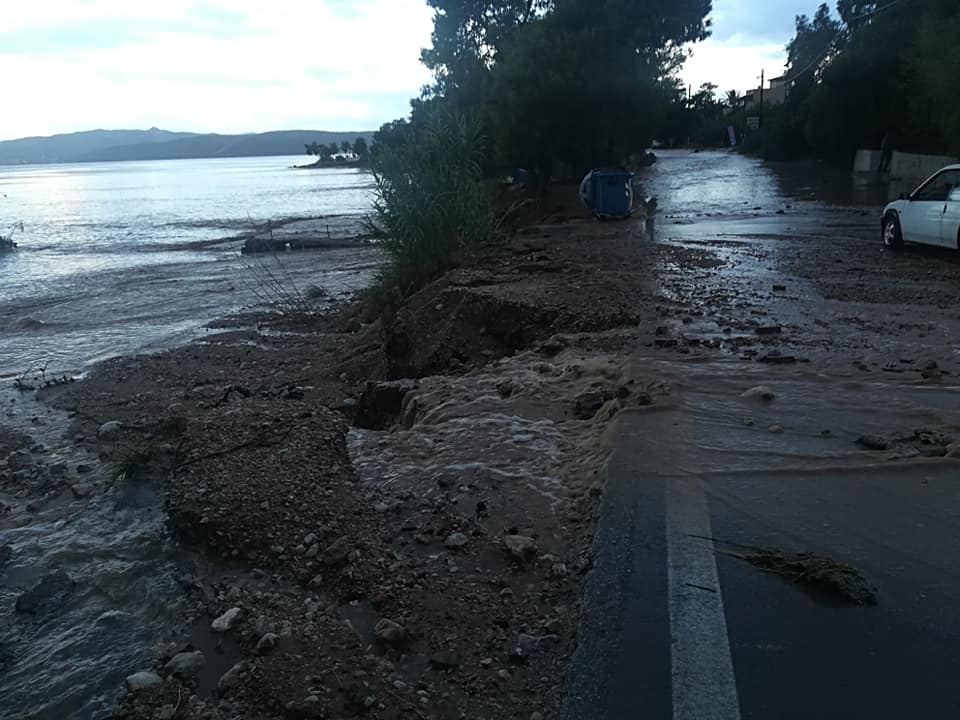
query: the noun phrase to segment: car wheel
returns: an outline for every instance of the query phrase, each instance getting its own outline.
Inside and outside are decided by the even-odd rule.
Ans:
[[[902,249],[904,243],[899,219],[896,214],[890,214],[884,218],[882,233],[882,239],[885,247],[896,250]]]

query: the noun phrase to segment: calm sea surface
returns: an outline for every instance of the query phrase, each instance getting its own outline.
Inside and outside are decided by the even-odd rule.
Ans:
[[[251,158],[0,167],[0,233],[6,233],[11,223],[23,221],[25,232],[16,234],[19,250],[0,255],[0,378],[33,363],[49,363],[51,368],[76,371],[89,361],[154,344],[252,301],[245,289],[249,278],[237,256],[238,242],[215,243],[248,232],[254,224],[278,219],[327,217],[337,227],[369,209],[371,184],[370,174],[353,169],[293,170],[290,166],[306,159],[295,157]],[[350,270],[352,261],[339,252],[290,254],[291,272]]]

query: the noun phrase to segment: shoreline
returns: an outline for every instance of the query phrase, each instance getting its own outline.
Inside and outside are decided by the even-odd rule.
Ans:
[[[114,492],[117,483],[143,483],[163,489],[165,510],[180,542],[216,571],[195,574],[186,582],[188,610],[176,646],[166,646],[153,667],[133,669],[167,678],[154,687],[124,696],[115,717],[159,717],[184,696],[198,714],[220,697],[247,718],[311,712],[317,702],[329,712],[342,712],[354,702],[403,700],[410,708],[491,707],[502,685],[555,704],[556,684],[571,646],[597,495],[594,485],[604,455],[602,429],[634,393],[601,342],[582,359],[599,321],[621,345],[622,303],[610,302],[613,312],[584,313],[558,280],[556,261],[575,269],[581,249],[575,233],[597,227],[576,223],[519,232],[512,245],[484,253],[396,307],[372,317],[362,304],[341,304],[328,313],[304,317],[257,314],[218,320],[200,342],[150,355],[115,358],[95,366],[81,382],[41,390],[43,401],[68,411],[81,446],[99,454],[115,477],[93,483],[92,496]],[[341,677],[379,666],[364,698],[344,697],[335,677],[326,677],[324,693],[293,692],[290,683],[304,671],[291,659],[307,652],[323,669],[333,663]],[[202,647],[221,675],[178,678],[163,668],[171,658]],[[546,312],[527,287],[502,274],[510,266],[540,274],[558,301]],[[478,627],[496,627],[502,614],[512,617],[481,652],[466,642]],[[212,634],[208,623],[236,606],[243,612],[227,636]],[[530,590],[567,610],[543,615],[527,605]],[[464,597],[455,620],[431,598]],[[503,442],[503,431],[513,438],[510,459],[482,450]],[[259,597],[276,593],[299,600],[268,608]],[[289,502],[273,508],[278,478]],[[277,637],[277,651],[257,649],[270,636]],[[560,331],[575,333],[532,350]],[[449,452],[443,465],[429,459]],[[573,401],[583,394],[586,411]],[[490,438],[476,445],[476,432]],[[557,236],[555,248],[542,236]],[[463,416],[450,407],[471,408]]]
[[[96,499],[139,488],[156,488],[159,506],[192,562],[177,565],[178,637],[161,641],[152,661],[125,668],[143,688],[124,695],[113,717],[261,718],[371,716],[561,718],[567,672],[592,668],[602,686],[604,666],[621,661],[615,650],[577,641],[577,629],[617,624],[619,617],[581,617],[582,591],[595,569],[594,532],[606,488],[606,466],[619,426],[679,411],[692,412],[691,440],[702,440],[704,471],[740,455],[695,421],[722,409],[734,429],[760,442],[805,447],[812,437],[829,449],[816,467],[915,457],[943,458],[957,434],[951,413],[931,414],[931,392],[948,400],[960,370],[941,337],[929,333],[931,318],[954,329],[950,306],[958,268],[931,250],[891,258],[876,241],[872,218],[865,208],[769,193],[754,206],[733,194],[723,213],[681,206],[662,189],[657,236],[643,218],[608,224],[554,212],[518,229],[503,247],[482,250],[406,301],[390,298],[380,309],[345,301],[324,314],[278,316],[262,313],[225,318],[204,341],[160,354],[117,358],[97,367],[82,383],[51,388],[42,396],[74,417],[70,436],[127,479],[87,481]],[[858,389],[881,394],[902,386],[916,404],[863,419],[823,412],[820,396],[849,403]],[[645,179],[684,188],[682,172],[702,176],[702,168],[680,156]],[[894,277],[912,290],[899,315],[889,316],[887,285]],[[773,177],[766,167],[735,158],[723,164],[757,183]],[[780,399],[797,382],[815,384],[804,405]],[[888,451],[863,448],[862,435],[883,433]],[[640,448],[618,444],[621,463]],[[909,355],[888,343],[895,331]],[[826,245],[824,225],[836,230]]]

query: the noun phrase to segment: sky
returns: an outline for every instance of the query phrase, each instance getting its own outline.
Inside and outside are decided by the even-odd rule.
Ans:
[[[431,12],[422,0],[97,0],[0,0],[0,86],[3,108],[0,114],[0,140],[98,128],[160,128],[182,131],[238,133],[283,129],[368,130],[409,112],[408,102],[430,78],[419,60],[419,51],[430,43]],[[792,35],[794,14],[814,11],[816,0],[714,0],[714,37],[696,47],[681,76],[694,87],[711,80],[723,90],[755,88],[761,68],[771,77],[782,72],[785,44]]]
[[[783,75],[786,57],[785,46],[794,35],[795,17],[800,14],[813,15],[821,0],[714,0],[712,17],[713,21],[712,35],[709,39],[694,46],[692,55],[681,73],[683,80],[695,90],[707,81],[716,84],[721,92],[736,90],[740,92],[759,87],[761,71],[765,71],[766,79]]]

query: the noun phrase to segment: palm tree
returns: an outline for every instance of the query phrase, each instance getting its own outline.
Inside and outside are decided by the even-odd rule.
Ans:
[[[731,90],[726,93],[725,99],[727,106],[733,109],[737,108],[739,106],[741,99],[737,91],[735,90]]]

